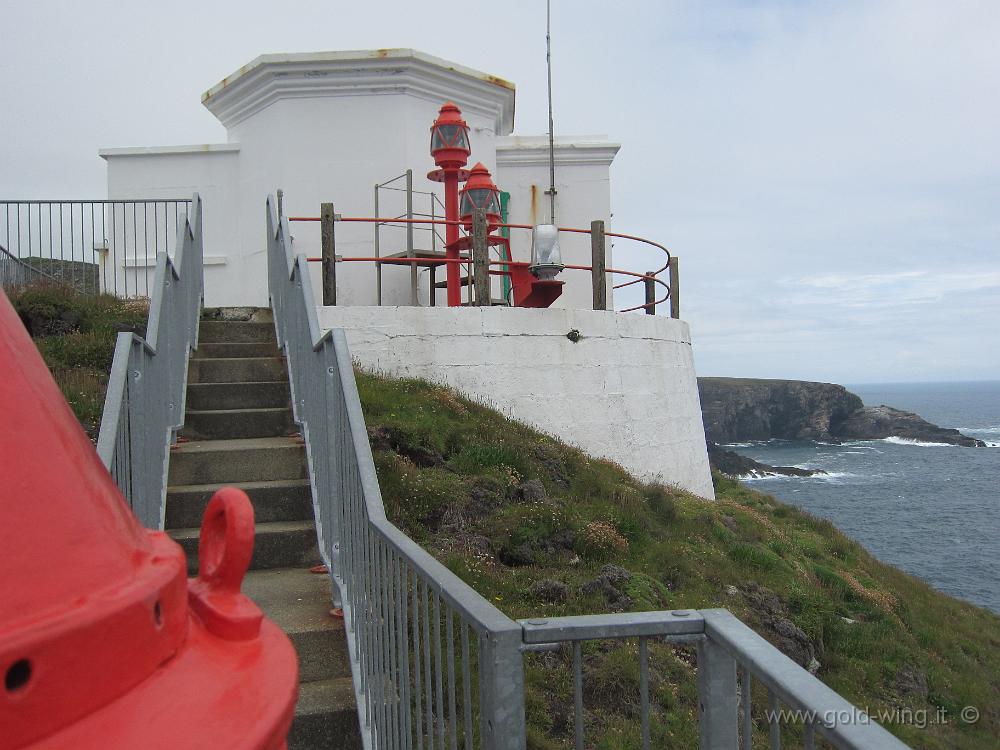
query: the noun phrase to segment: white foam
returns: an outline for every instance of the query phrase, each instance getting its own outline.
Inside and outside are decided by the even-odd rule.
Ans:
[[[892,436],[884,439],[882,442],[890,443],[900,445],[904,445],[922,447],[955,447],[952,443],[920,441],[913,439]]]
[[[954,428],[964,433],[977,433],[1000,434],[1000,426],[995,426],[983,427],[962,427]]]
[[[807,481],[811,480],[828,481],[835,481],[840,479],[857,477],[859,475],[848,472],[825,472],[817,470],[824,473],[819,473],[808,476],[788,475],[769,472],[755,472],[737,477],[742,481],[777,480],[800,480]]]

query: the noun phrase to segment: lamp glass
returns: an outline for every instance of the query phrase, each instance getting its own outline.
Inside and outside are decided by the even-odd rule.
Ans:
[[[563,268],[558,238],[558,229],[555,225],[545,224],[534,226],[532,233],[531,263],[529,270],[538,278],[543,279],[552,278],[560,272]]]
[[[467,131],[463,126],[456,124],[441,124],[436,126],[432,129],[431,140],[431,152],[446,148],[455,148],[465,150],[470,150]]]

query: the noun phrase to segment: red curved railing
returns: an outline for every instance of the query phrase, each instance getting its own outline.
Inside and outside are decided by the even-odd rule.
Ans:
[[[669,301],[671,293],[671,286],[657,276],[670,267],[671,253],[665,246],[652,240],[635,235],[609,231],[604,231],[605,236],[643,243],[661,250],[666,256],[666,264],[651,273],[641,273],[620,269],[605,267],[605,273],[636,277],[629,281],[613,285],[614,290],[649,280],[665,289],[664,297],[643,304],[616,311],[621,313],[647,309]],[[458,220],[422,218],[350,217],[340,216],[335,221],[349,223],[419,224],[454,225],[464,228],[466,223]],[[424,258],[408,257],[379,258],[375,257],[339,257],[336,262],[360,262],[385,263],[396,265],[424,260]],[[532,230],[533,226],[529,224],[498,223],[492,226],[511,229]],[[557,227],[559,232],[583,234],[591,235],[592,229],[569,227]],[[490,261],[490,265],[517,266],[528,266],[528,262],[508,260]],[[320,222],[322,217],[289,216],[287,221],[306,222]],[[564,269],[593,271],[593,267],[588,265],[564,264]],[[457,263],[471,266],[470,259],[439,259],[441,263]],[[321,257],[307,257],[308,262],[323,262]],[[494,275],[504,275],[503,271],[490,271]]]

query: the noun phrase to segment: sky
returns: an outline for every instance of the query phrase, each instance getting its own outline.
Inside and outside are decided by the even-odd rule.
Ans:
[[[552,0],[555,134],[605,134],[623,146],[612,168],[612,229],[663,241],[680,260],[682,317],[691,325],[696,367],[700,375],[790,378],[847,383],[1000,379],[1000,4],[994,0],[790,0],[607,2]],[[202,91],[263,53],[410,47],[512,80],[517,86],[515,134],[546,133],[544,1],[456,2],[456,22],[445,23],[448,5],[404,2],[170,2],[75,2],[0,0],[3,43],[0,71],[0,198],[85,198],[105,196],[105,166],[98,148],[224,142],[225,130],[199,102]],[[621,250],[618,263],[635,270],[650,268],[653,257]]]

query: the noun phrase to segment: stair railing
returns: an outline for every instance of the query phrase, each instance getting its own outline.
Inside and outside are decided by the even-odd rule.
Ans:
[[[651,748],[650,641],[692,645],[697,649],[699,708],[699,745],[702,750],[749,750],[764,732],[771,748],[780,748],[783,734],[797,734],[809,750],[820,736],[837,748],[856,750],[906,750],[903,743],[728,612],[720,609],[625,613],[572,617],[544,617],[512,621],[387,520],[344,331],[320,329],[306,255],[293,253],[287,218],[276,213],[274,198],[267,199],[268,270],[270,295],[279,344],[287,357],[295,416],[305,442],[321,553],[330,570],[336,604],[342,606],[363,741],[366,750],[471,750],[475,748],[521,750],[526,747],[524,660],[539,651],[572,652],[574,740],[576,750],[591,746],[584,734],[583,645],[589,641],[638,641],[641,746]],[[752,707],[753,683],[763,686],[767,701],[763,711]]]
[[[199,195],[195,194],[186,218],[179,227],[175,252],[172,260],[165,251],[157,253],[155,273],[145,338],[126,332],[118,333],[97,445],[98,454],[139,520],[148,528],[163,529],[169,448],[176,441],[176,432],[183,424],[189,353],[197,344],[198,324],[203,296],[203,261],[202,206]]]
[[[267,200],[268,276],[278,343],[287,358],[294,411],[306,445],[321,554],[332,572],[336,602],[343,609],[361,729],[365,748],[410,748],[415,737],[419,748],[445,750],[461,739],[463,747],[493,750],[520,750],[525,744],[521,626],[503,614],[386,519],[346,339],[341,331],[323,333],[319,326],[306,256],[292,254],[287,218],[276,215],[274,199]]]

